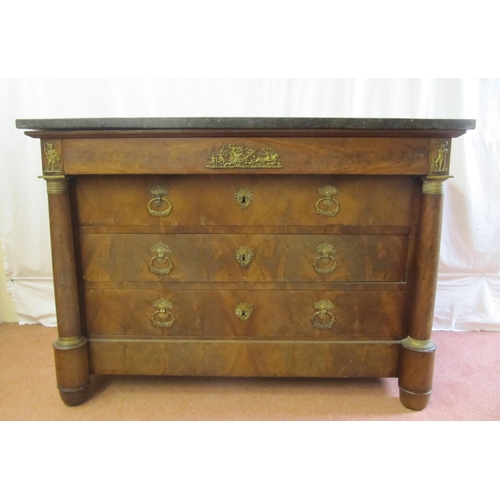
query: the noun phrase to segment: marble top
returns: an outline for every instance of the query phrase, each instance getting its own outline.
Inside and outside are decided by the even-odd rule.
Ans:
[[[469,130],[475,128],[475,120],[465,119],[416,119],[384,118],[341,118],[261,117],[207,117],[177,118],[173,117],[125,118],[114,117],[114,118],[28,119],[16,119],[16,127],[20,129],[41,130],[151,130],[174,129],[339,129],[392,130]]]

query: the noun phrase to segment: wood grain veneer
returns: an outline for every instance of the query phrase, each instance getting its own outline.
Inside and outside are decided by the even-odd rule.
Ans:
[[[172,286],[165,290],[151,290],[85,289],[84,295],[87,311],[87,332],[90,337],[100,336],[163,337],[239,338],[306,339],[393,339],[402,338],[402,323],[404,299],[404,291],[329,291],[317,290],[285,291],[224,289],[208,290],[176,289]],[[310,321],[317,311],[313,304],[322,299],[330,300],[334,305],[332,312],[335,318],[334,326],[326,330],[315,329]],[[173,305],[172,313],[176,322],[169,328],[155,328],[150,319],[157,309],[153,304],[160,297],[166,297]],[[234,314],[235,305],[245,301],[253,306],[252,316],[245,323]]]
[[[188,226],[256,226],[261,225],[280,226],[280,231],[286,231],[287,226],[388,226],[408,226],[410,221],[413,187],[413,179],[409,177],[390,176],[378,178],[367,176],[282,176],[262,174],[262,169],[249,176],[247,168],[247,175],[229,176],[193,176],[183,175],[161,176],[88,176],[78,177],[77,190],[79,221],[81,225],[109,226],[124,225],[167,227]],[[337,199],[341,208],[338,215],[332,218],[317,216],[314,205],[323,197],[317,191],[325,185],[333,185],[338,191]],[[172,205],[171,214],[166,218],[152,217],[147,210],[148,202],[154,198],[150,193],[150,188],[156,185],[163,185],[171,192],[167,197]],[[254,198],[250,206],[244,210],[237,205],[234,195],[239,188],[247,188],[253,190]]]
[[[318,235],[216,234],[169,234],[165,235],[151,234],[81,234],[81,248],[84,281],[155,281],[169,283],[186,282],[305,282],[358,281],[385,281],[404,282],[406,277],[408,237],[400,235],[347,235],[334,236]],[[168,254],[174,268],[166,275],[155,274],[155,269],[162,270],[169,268],[169,264],[160,264],[153,260],[153,272],[150,268],[150,262],[159,255],[150,249],[159,242],[168,245],[172,253]],[[240,246],[252,249],[254,255],[247,267],[241,267],[234,254]],[[324,259],[318,249],[323,243],[334,246],[335,252]],[[314,264],[320,271],[334,271],[322,273],[316,271]]]
[[[316,174],[375,174],[382,175],[403,173],[408,174],[426,174],[428,166],[429,141],[421,138],[285,138],[253,138],[244,136],[233,139],[221,138],[139,138],[117,139],[90,139],[82,140],[64,139],[64,161],[66,173],[74,175],[95,174],[101,175],[120,174],[149,174],[153,173],[186,174],[203,174],[210,175],[221,173],[207,168],[210,154],[215,154],[225,145],[232,143],[244,143],[246,147],[272,147],[278,151],[282,162],[287,168],[275,169],[275,174],[302,174],[308,172],[313,168]],[[241,170],[231,169],[223,173],[240,174]]]

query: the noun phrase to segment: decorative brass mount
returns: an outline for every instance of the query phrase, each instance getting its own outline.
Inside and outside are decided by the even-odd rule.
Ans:
[[[254,198],[254,192],[248,188],[244,187],[236,190],[234,197],[236,202],[240,207],[241,209],[245,210],[249,208]]]
[[[320,329],[327,329],[331,328],[336,321],[334,315],[330,312],[334,307],[333,303],[325,299],[322,299],[314,304],[314,308],[319,310],[312,316],[311,321],[313,327]]]
[[[436,350],[436,345],[430,339],[426,340],[421,340],[415,339],[409,336],[401,341],[401,345],[406,348],[413,351],[422,352],[432,352]]]
[[[254,256],[254,252],[250,247],[244,246],[240,246],[235,252],[235,256],[236,260],[240,266],[240,267],[245,268],[250,264]]]
[[[45,142],[43,150],[45,155],[47,159],[47,167],[44,171],[44,173],[53,172],[61,172],[60,161],[61,163],[61,158],[58,152],[56,151],[53,143]]]
[[[68,190],[68,184],[69,176],[59,175],[42,175],[44,176],[37,176],[47,181],[47,192],[49,195],[56,194],[65,194]]]
[[[324,217],[332,217],[336,216],[340,209],[339,202],[333,197],[338,194],[338,190],[333,186],[329,185],[325,185],[318,190],[319,194],[323,196],[323,198],[321,198],[316,202],[315,207],[316,213]],[[321,208],[321,204],[324,207],[333,207],[333,209],[325,210]]]
[[[206,168],[221,169],[248,168],[260,169],[271,168],[281,168],[281,161],[278,152],[269,146],[265,146],[261,148],[255,147],[238,146],[233,143],[228,146],[223,145],[218,153],[209,155],[209,162]]]
[[[320,274],[324,274],[333,273],[338,265],[336,260],[334,256],[337,250],[332,245],[327,243],[323,243],[316,248],[316,252],[320,254],[313,263],[313,267],[315,271]],[[329,267],[325,267],[326,264],[329,264]]]
[[[61,350],[69,350],[79,348],[87,343],[87,338],[80,335],[68,337],[61,337],[56,340],[53,344],[54,348]]]
[[[430,166],[430,172],[446,172],[448,168],[448,162],[447,162],[449,150],[449,141],[443,141],[440,145],[438,152],[436,156],[432,158]]]
[[[160,185],[156,185],[150,188],[150,193],[155,197],[149,201],[147,207],[149,213],[154,217],[167,217],[172,210],[172,203],[165,197],[170,194],[168,189]],[[156,209],[166,206],[163,210],[158,210]]]
[[[448,179],[453,177],[445,175],[430,176],[423,178],[422,192],[426,194],[444,194],[444,182]]]
[[[243,322],[244,322],[248,321],[251,316],[253,312],[253,307],[251,304],[244,302],[239,302],[235,307],[234,311],[236,316]]]
[[[168,275],[172,270],[174,266],[172,261],[167,254],[171,254],[172,252],[171,248],[163,242],[158,242],[150,247],[150,251],[157,254],[149,262],[149,268],[152,273],[159,275]],[[168,265],[165,267],[157,267],[155,263],[161,266]]]
[[[150,319],[153,325],[158,328],[170,328],[175,321],[175,319],[172,314],[169,310],[173,308],[173,304],[168,300],[164,298],[160,298],[153,303],[153,306],[158,309],[151,317]]]

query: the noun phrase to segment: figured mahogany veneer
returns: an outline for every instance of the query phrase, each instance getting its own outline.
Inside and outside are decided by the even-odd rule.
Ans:
[[[317,339],[394,340],[402,337],[404,290],[382,291],[363,291],[285,290],[275,291],[255,289],[251,290],[225,289],[194,290],[169,287],[167,290],[146,290],[86,289],[84,293],[87,311],[87,329],[89,337],[124,337],[143,338],[147,337],[233,339],[285,339],[304,340]],[[154,327],[150,320],[155,311],[154,302],[162,295],[173,303],[172,313],[175,321],[171,327],[163,328]],[[335,306],[332,312],[335,322],[332,328],[325,330],[314,328],[311,319],[316,311],[313,304],[322,299],[330,300]],[[242,302],[247,302],[253,305],[253,311],[247,322],[242,322],[234,313],[235,306]]]
[[[96,139],[88,138],[84,143],[78,139],[65,139],[64,161],[66,174],[81,175],[95,173],[99,175],[122,174],[164,174],[167,167],[169,174],[201,174],[212,175],[220,172],[206,169],[211,154],[216,154],[222,146],[232,143],[242,143],[249,148],[262,148],[267,146],[277,150],[285,169],[275,169],[274,174],[299,174],[310,173],[312,169],[318,174],[339,174],[363,173],[368,165],[374,174],[396,174],[404,169],[408,174],[426,174],[428,166],[429,141],[425,139],[389,138],[317,138],[313,137],[305,138],[255,138],[242,136],[236,139],[206,138],[158,138]]]
[[[176,120],[144,119],[139,129],[127,128],[127,119],[115,131],[104,125],[109,121],[83,121],[81,130],[73,120],[64,128],[64,121],[36,121],[40,129],[28,134],[41,139],[43,167],[48,188],[59,339],[54,343],[58,386],[63,401],[70,406],[85,402],[91,374],[296,377],[399,377],[401,402],[410,409],[423,410],[430,397],[435,346],[430,339],[438,262],[443,183],[448,178],[451,140],[472,126],[470,121],[366,120],[301,120],[294,129],[293,122],[261,119],[237,120],[238,128],[215,126],[208,119]]]
[[[167,284],[183,282],[225,282],[229,283],[302,282],[314,283],[348,281],[405,282],[408,241],[408,235],[351,235],[251,234],[91,234],[84,233],[80,238],[84,286],[93,281],[119,282],[124,281],[153,281]],[[156,259],[151,270],[149,264],[157,254],[150,248],[159,243],[167,245],[171,251],[169,257],[173,267],[167,276],[156,272],[167,269],[170,264],[158,264]],[[247,266],[242,268],[234,255],[239,247],[248,247],[254,253]],[[331,257],[323,259],[318,249],[322,244],[331,245],[336,251]]]
[[[315,227],[336,226],[409,226],[411,214],[413,182],[410,177],[384,176],[375,181],[372,176],[302,176],[264,175],[265,170],[256,170],[250,177],[246,168],[245,175],[218,175],[208,176],[194,175],[148,176],[80,176],[76,185],[79,223],[83,226],[133,226],[167,228],[181,226],[279,226],[279,232],[287,232],[287,226]],[[333,185],[338,191],[337,199],[341,207],[338,214],[331,218],[318,216],[314,208],[317,201],[323,197],[317,191],[326,185]],[[146,208],[149,201],[153,198],[149,190],[156,185],[164,186],[169,192],[168,199],[172,205],[172,210],[168,217],[151,217]],[[243,187],[253,191],[253,199],[248,209],[240,209],[235,200],[235,192]]]

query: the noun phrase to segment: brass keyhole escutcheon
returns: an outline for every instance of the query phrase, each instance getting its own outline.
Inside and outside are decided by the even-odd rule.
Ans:
[[[243,187],[236,190],[234,196],[236,202],[241,209],[245,210],[249,208],[254,198],[254,193],[251,189]]]
[[[235,256],[236,260],[240,266],[240,267],[244,268],[248,267],[252,260],[254,256],[254,254],[253,250],[249,247],[245,246],[240,246],[235,252]]]
[[[340,209],[340,205],[338,201],[333,197],[338,194],[338,190],[333,186],[329,185],[325,185],[318,190],[319,194],[323,196],[315,204],[315,210],[318,215],[325,217],[332,217],[336,216]]]
[[[248,321],[251,316],[253,312],[253,307],[251,304],[244,302],[240,302],[240,303],[236,305],[234,311],[236,316],[243,322],[244,322]]]
[[[168,189],[163,186],[159,185],[155,185],[148,191],[155,197],[149,201],[147,205],[147,209],[151,216],[156,217],[167,217],[173,209],[171,202],[166,198],[170,193]]]

